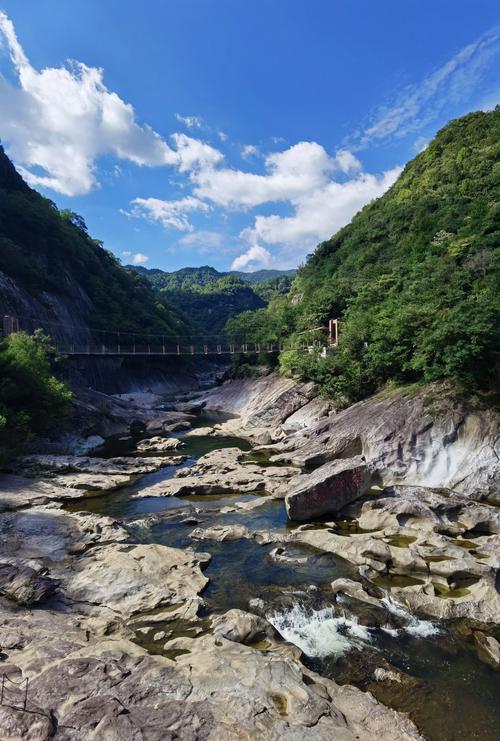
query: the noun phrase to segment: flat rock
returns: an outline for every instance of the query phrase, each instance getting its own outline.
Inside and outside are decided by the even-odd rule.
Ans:
[[[3,740],[11,739],[15,741],[19,739],[28,739],[31,741],[48,741],[54,737],[56,730],[55,726],[52,720],[42,709],[30,707],[29,711],[25,711],[20,707],[14,707],[3,705],[0,708],[0,728]]]
[[[284,496],[290,481],[299,474],[295,468],[280,466],[263,467],[245,461],[245,453],[238,448],[225,448],[212,451],[201,457],[195,465],[179,470],[174,478],[163,481],[141,489],[134,494],[135,498],[158,496],[180,496],[192,494],[211,494],[267,492],[274,494],[281,492]]]
[[[187,601],[195,598],[209,580],[202,574],[200,567],[201,557],[185,551],[160,545],[143,545],[131,546],[112,544],[105,547],[93,548],[73,564],[71,572],[66,578],[66,593],[75,601],[101,605],[105,605],[125,617],[157,608],[173,602]],[[208,558],[205,553],[204,560]]]
[[[262,652],[219,636],[204,635],[194,640],[180,639],[169,644],[184,652],[176,658],[176,664],[182,675],[189,679],[193,688],[190,700],[208,700],[220,737],[225,738],[252,738],[278,741],[282,739],[330,741],[335,738],[344,741],[372,741],[376,737],[389,741],[412,741],[421,738],[413,724],[403,715],[383,707],[370,696],[352,687],[340,688],[334,683],[308,671],[294,656],[295,651],[286,646],[274,651]]]
[[[81,552],[91,545],[104,542],[124,542],[130,537],[127,531],[113,519],[89,513],[70,514],[57,508],[40,506],[14,512],[0,513],[0,558],[41,559],[52,562],[62,561],[72,554]]]
[[[187,432],[185,436],[187,438],[196,437],[217,436],[217,431],[214,427],[210,426],[204,426],[202,427],[198,427],[194,428]]]
[[[35,479],[23,476],[8,474],[0,474],[0,512],[4,512],[21,509],[31,505],[45,504],[52,501],[64,501],[73,498],[81,497],[82,493],[80,489],[72,489],[58,482],[47,480]]]
[[[131,457],[97,458],[76,456],[48,455],[32,455],[18,459],[21,465],[32,470],[62,473],[84,473],[109,475],[124,474],[143,474],[153,472],[163,467],[181,462],[184,458],[179,459],[173,458],[155,458],[151,457],[145,458]]]
[[[312,473],[301,478],[295,485],[285,499],[287,513],[290,519],[301,521],[312,519],[322,515],[337,512],[346,505],[362,495],[370,488],[371,480],[371,475],[362,458],[358,457],[351,459],[337,461],[323,465]]]
[[[217,542],[225,542],[238,540],[244,538],[252,537],[249,531],[244,525],[212,525],[214,526],[203,528],[197,528],[189,534],[191,538],[197,540],[211,540]]]

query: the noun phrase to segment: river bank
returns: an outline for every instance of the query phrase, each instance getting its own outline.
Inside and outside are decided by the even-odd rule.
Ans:
[[[493,739],[500,720],[493,711],[498,684],[498,543],[500,522],[495,504],[494,418],[489,414],[452,422],[437,415],[422,423],[420,400],[399,398],[369,400],[360,410],[336,414],[309,386],[269,376],[256,382],[232,381],[188,400],[167,401],[154,395],[102,399],[102,420],[84,428],[87,441],[72,439],[73,453],[35,455],[18,462],[17,473],[0,477],[1,582],[0,615],[1,668],[14,682],[29,677],[28,711],[1,705],[0,721],[12,737],[59,738],[359,738],[410,739],[414,738],[451,739],[466,722],[468,738]],[[362,455],[378,486],[337,513],[301,525],[287,519],[284,499],[293,487],[332,459]],[[442,466],[443,448],[450,463],[438,490],[428,483]],[[385,705],[410,713],[411,719]]]

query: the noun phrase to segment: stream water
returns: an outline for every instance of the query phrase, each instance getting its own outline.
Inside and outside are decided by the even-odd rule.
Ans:
[[[259,600],[268,619],[285,639],[297,645],[303,652],[302,660],[310,668],[341,683],[350,683],[370,691],[385,704],[409,713],[423,734],[432,741],[500,741],[500,674],[479,660],[471,639],[459,637],[458,632],[445,625],[417,619],[392,600],[388,591],[383,610],[346,598],[334,598],[329,584],[338,577],[360,580],[356,567],[341,558],[301,545],[284,545],[281,561],[272,556],[277,544],[260,545],[252,538],[226,542],[193,541],[189,536],[196,525],[243,524],[253,531],[270,531],[284,535],[293,527],[287,519],[283,501],[270,499],[255,508],[239,509],[238,503],[255,501],[255,496],[235,492],[231,495],[132,498],[141,487],[174,476],[179,467],[172,466],[137,478],[125,487],[102,496],[89,496],[68,505],[68,509],[75,511],[85,510],[127,521],[139,542],[151,542],[209,552],[212,558],[204,570],[209,582],[203,594],[206,604],[200,623],[207,627],[203,618],[213,612],[223,612],[231,608],[249,609],[249,600]],[[185,439],[186,446],[175,452],[190,456],[183,466],[191,465],[202,455],[212,450],[235,446],[250,452],[250,444],[238,438],[190,437]],[[407,675],[407,682],[376,682],[372,675],[376,668],[392,666]],[[131,454],[130,441],[110,441],[106,455]],[[268,464],[263,456],[250,453],[249,459],[262,465]],[[221,514],[220,508],[232,508]]]

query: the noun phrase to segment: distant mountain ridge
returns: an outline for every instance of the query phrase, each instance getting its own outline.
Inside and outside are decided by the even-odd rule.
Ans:
[[[283,270],[273,269],[263,269],[249,272],[241,271],[220,271],[208,265],[197,267],[187,267],[174,271],[166,271],[156,268],[146,268],[143,266],[126,265],[127,268],[144,275],[146,277],[150,278],[154,277],[160,280],[163,275],[166,281],[174,281],[180,285],[186,279],[190,279],[199,285],[206,285],[223,277],[230,276],[235,276],[248,283],[254,284],[258,284],[274,278],[278,278],[283,276],[293,278],[297,272],[296,269]]]

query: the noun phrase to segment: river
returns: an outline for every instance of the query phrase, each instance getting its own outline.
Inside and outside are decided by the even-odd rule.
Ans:
[[[86,511],[109,516],[127,523],[138,543],[157,543],[174,547],[207,551],[212,557],[204,571],[210,581],[203,594],[205,605],[194,625],[181,621],[156,625],[157,629],[172,634],[193,636],[210,629],[207,617],[234,608],[260,610],[283,638],[296,645],[302,652],[302,661],[309,668],[342,684],[353,684],[372,693],[386,705],[408,713],[423,734],[432,741],[497,741],[500,727],[500,673],[479,660],[466,626],[458,622],[447,624],[415,618],[391,598],[390,587],[382,601],[384,609],[333,595],[330,583],[339,577],[360,581],[356,566],[341,558],[301,544],[276,544],[296,527],[287,518],[283,500],[269,498],[253,508],[239,508],[240,504],[255,501],[260,495],[235,493],[220,495],[133,498],[141,488],[174,476],[179,467],[168,467],[135,479],[127,486],[102,496],[87,496],[66,506],[71,511]],[[268,460],[261,454],[252,454],[250,444],[238,437],[187,437],[181,452],[189,457],[181,466],[191,466],[206,452],[235,446],[248,453],[248,459],[265,467]],[[190,537],[194,525],[207,526],[212,524],[245,525],[249,530],[272,534],[276,541],[259,543],[254,537],[221,542],[195,541]],[[136,440],[110,440],[101,455],[134,454]],[[381,668],[398,670],[399,681],[374,681],[374,671]],[[170,654],[137,632],[137,641],[152,651]],[[318,521],[309,527],[320,529],[325,525]],[[266,650],[265,640],[255,648]],[[208,423],[205,417],[198,420],[200,426]]]

